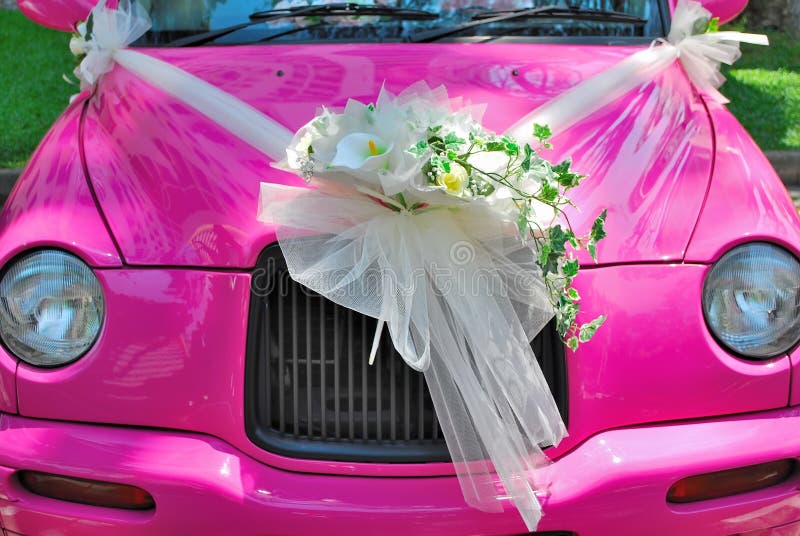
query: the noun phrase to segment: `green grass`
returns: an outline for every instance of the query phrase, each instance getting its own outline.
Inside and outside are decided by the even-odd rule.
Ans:
[[[74,60],[68,49],[68,35],[42,28],[15,11],[0,10],[0,79],[5,83],[0,98],[0,168],[21,167],[52,123],[67,105],[69,95],[78,91],[64,82],[60,75],[70,73],[74,66]],[[734,67],[724,70],[729,82],[721,89],[731,100],[730,108],[750,132],[762,148],[768,150],[800,150],[800,43],[787,35],[773,32],[770,36],[771,47],[743,46],[743,56]]]
[[[720,89],[731,101],[729,108],[746,127],[760,146],[768,150],[800,150],[800,42],[783,33],[769,33],[770,47],[742,45],[743,56],[730,68],[723,72],[729,81]]]
[[[0,10],[0,78],[3,82],[3,88],[0,94],[0,168],[22,167],[52,123],[65,110],[70,95],[77,92],[76,86],[70,86],[62,78],[61,74],[70,73],[76,63],[68,49],[68,36],[64,33],[46,29],[33,23],[16,11]]]

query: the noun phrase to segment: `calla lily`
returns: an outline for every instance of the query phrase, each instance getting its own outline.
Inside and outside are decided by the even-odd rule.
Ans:
[[[393,148],[394,144],[388,144],[380,138],[372,134],[361,132],[356,132],[343,137],[336,146],[336,153],[330,163],[330,167],[343,167],[356,170],[375,171],[384,168],[388,163],[389,155]]]

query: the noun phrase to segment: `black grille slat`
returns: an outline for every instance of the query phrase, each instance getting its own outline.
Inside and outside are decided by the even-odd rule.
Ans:
[[[335,421],[334,435],[336,439],[341,439],[340,402],[339,390],[340,382],[340,359],[339,336],[339,308],[333,307],[334,330],[333,334],[334,342],[334,381],[335,391],[333,395],[334,401],[334,417]]]
[[[319,398],[321,417],[321,439],[327,439],[327,409],[326,386],[326,369],[327,363],[326,359],[327,347],[325,341],[325,311],[326,301],[320,301],[319,324],[318,330],[320,334],[319,341],[319,351],[320,359],[319,363],[320,373],[320,385],[321,395]]]
[[[372,462],[417,462],[448,461],[449,457],[423,376],[405,365],[395,350],[386,330],[380,340],[375,364],[370,367],[368,361],[377,321],[335,304],[300,286],[289,278],[279,248],[275,244],[265,249],[259,260],[250,304],[245,389],[246,430],[251,440],[262,448],[283,455],[302,458]],[[552,323],[533,341],[532,346],[562,413],[566,418],[566,374],[563,345],[555,334]]]

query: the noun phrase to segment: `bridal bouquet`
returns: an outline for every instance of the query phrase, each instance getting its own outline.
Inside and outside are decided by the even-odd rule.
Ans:
[[[566,193],[579,185],[584,176],[572,171],[570,159],[554,164],[539,155],[538,148],[549,148],[550,129],[544,125],[532,125],[532,134],[540,146],[536,148],[486,130],[479,121],[479,107],[463,107],[458,99],[449,100],[444,87],[432,90],[419,83],[396,98],[383,89],[374,105],[350,100],[341,114],[325,109],[297,133],[288,150],[288,165],[309,181],[316,175],[351,185],[391,211],[415,213],[446,208],[452,211],[471,203],[479,203],[491,208],[498,218],[515,222],[522,240],[528,243],[544,278],[557,320],[558,331],[572,350],[589,340],[604,320],[603,315],[579,326],[575,323],[580,297],[572,283],[579,271],[578,262],[570,251],[585,248],[596,259],[596,245],[604,236],[605,210],[596,218],[589,234],[577,236],[563,215],[563,207],[572,204]]]

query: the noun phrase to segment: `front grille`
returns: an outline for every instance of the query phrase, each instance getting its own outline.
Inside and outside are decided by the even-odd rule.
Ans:
[[[450,461],[423,375],[406,366],[384,332],[374,366],[369,366],[367,362],[377,321],[338,305],[294,282],[290,277],[278,245],[271,245],[261,254],[253,278],[249,318],[245,391],[246,430],[251,441],[266,450],[290,457],[347,461],[404,463]],[[552,322],[531,343],[564,419],[567,415],[566,374],[563,347]]]

